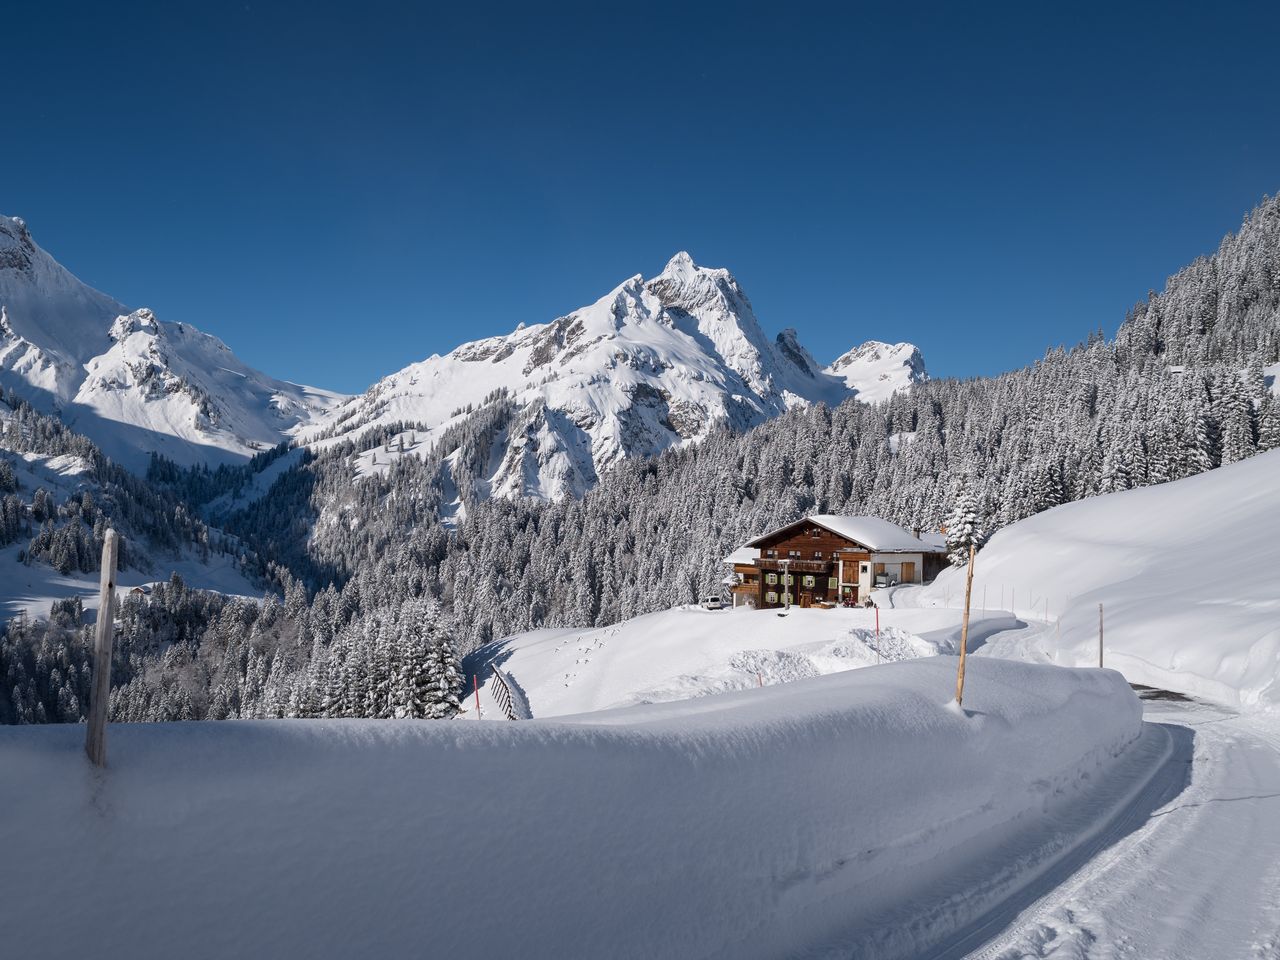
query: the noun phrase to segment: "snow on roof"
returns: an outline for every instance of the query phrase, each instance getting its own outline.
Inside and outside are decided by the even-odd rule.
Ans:
[[[757,544],[799,523],[812,523],[877,552],[939,552],[943,547],[915,537],[900,526],[878,517],[818,514],[809,516],[769,532],[748,542],[748,546]]]
[[[940,532],[923,532],[920,536],[921,540],[930,545],[938,552],[947,552],[946,535]]]
[[[724,558],[723,563],[727,565],[740,564],[749,564],[756,560],[759,556],[759,549],[747,546],[743,546],[738,548]]]

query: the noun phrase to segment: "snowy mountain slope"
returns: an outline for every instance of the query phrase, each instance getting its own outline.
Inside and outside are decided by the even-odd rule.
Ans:
[[[825,372],[843,380],[859,399],[872,403],[886,399],[896,393],[928,378],[923,358],[918,348],[909,343],[888,344],[875,341],[869,341],[844,354],[826,368]]]
[[[678,607],[601,628],[562,628],[537,630],[500,640],[473,653],[463,665],[479,678],[482,711],[488,720],[502,717],[493,698],[495,665],[522,691],[533,716],[543,718],[646,703],[674,701],[779,683],[893,661],[956,651],[960,619],[954,610],[881,610],[878,639],[874,609],[793,609],[786,617],[745,608],[709,612],[699,607]],[[989,635],[1024,626],[1005,613],[977,614],[969,632],[974,647]]]
[[[136,470],[146,466],[148,452],[155,450],[183,464],[237,460],[282,441],[294,430],[345,399],[342,395],[276,380],[241,363],[222,342],[185,324],[158,321],[149,310],[132,311],[79,281],[34,242],[23,220],[0,216],[0,387],[11,388],[39,409],[54,413],[92,440],[112,458]]]
[[[127,312],[125,307],[111,298],[81,283],[32,240],[24,220],[0,216],[0,376],[4,377],[3,386],[32,386],[59,401],[70,401],[83,377],[83,363],[110,348],[109,327],[116,316]]]
[[[1159,767],[1170,737],[1163,727],[1142,724],[1139,703],[1117,674],[987,660],[972,663],[966,713],[948,707],[956,662],[934,658],[726,695],[554,721],[507,723],[384,721],[243,721],[110,725],[107,770],[91,775],[82,753],[82,726],[0,727],[0,841],[8,867],[0,876],[0,926],[12,956],[132,958],[195,956],[345,957],[772,958],[787,956],[923,957],[1094,834]],[[75,907],[50,920],[50,890]]]
[[[1133,681],[1189,693],[1242,708],[1280,708],[1280,451],[1270,451],[1244,461],[1162,485],[1089,498],[1041,513],[998,531],[977,556],[974,591],[995,607],[999,596],[1022,617],[1044,619],[1054,621],[1038,631],[990,641],[983,653],[1081,666],[1097,663],[1098,603],[1104,604],[1105,660]],[[894,604],[955,605],[963,594],[963,573],[950,569],[929,586],[902,589],[894,594]]]
[[[23,612],[33,618],[47,617],[53,602],[79,596],[86,611],[96,609],[100,574],[74,568],[60,573],[50,561],[31,558],[32,535],[49,526],[55,530],[83,526],[87,533],[95,527],[95,520],[76,507],[87,493],[95,506],[116,519],[115,527],[126,537],[126,564],[117,577],[122,588],[167,578],[176,571],[190,586],[224,593],[258,596],[263,592],[248,581],[234,557],[220,552],[203,550],[193,543],[156,545],[149,541],[145,525],[154,524],[165,505],[159,501],[144,504],[126,502],[128,495],[110,480],[102,483],[89,459],[73,454],[14,453],[2,448],[6,432],[14,427],[14,417],[0,401],[0,462],[10,471],[28,528],[7,544],[0,527],[0,625]],[[43,490],[49,506],[43,519],[33,515],[33,501]],[[130,521],[142,521],[137,528]]]
[[[388,377],[299,434],[302,439],[323,443],[330,437],[353,435],[372,426],[406,422],[439,431],[458,420],[459,411],[505,390],[522,412],[503,437],[488,488],[492,495],[553,498],[582,495],[604,470],[626,457],[648,455],[701,438],[718,423],[745,429],[800,403],[838,403],[856,390],[888,391],[882,367],[868,361],[838,377],[822,370],[789,329],[770,341],[764,333],[744,292],[728,270],[700,267],[685,253],[679,253],[652,280],[634,276],[589,306],[548,323],[519,327],[511,334],[465,344],[445,356],[434,356]]]

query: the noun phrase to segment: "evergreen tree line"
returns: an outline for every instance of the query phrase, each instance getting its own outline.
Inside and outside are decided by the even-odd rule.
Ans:
[[[23,560],[48,562],[63,572],[97,570],[105,528],[112,525],[122,534],[121,567],[149,565],[146,549],[168,555],[189,546],[206,555],[225,546],[184,500],[113,463],[88,439],[70,429],[57,418],[40,413],[10,390],[0,402],[0,515],[0,547],[29,538]],[[31,453],[42,459],[65,458],[76,460],[75,487],[59,504],[51,491],[37,486],[26,499],[18,481],[13,457]]]
[[[460,709],[461,671],[454,651],[450,621],[435,600],[413,598],[356,622],[338,610],[325,620],[295,591],[282,603],[273,597],[257,601],[190,589],[175,575],[148,597],[129,596],[122,602],[116,629],[109,719],[130,722],[246,718],[448,718]],[[81,722],[88,709],[92,671],[93,625],[84,623],[79,598],[54,604],[48,621],[17,617],[0,634],[0,723]]]

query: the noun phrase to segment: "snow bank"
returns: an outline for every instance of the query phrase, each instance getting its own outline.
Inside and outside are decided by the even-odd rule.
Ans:
[[[1098,603],[1105,604],[1105,661],[1133,681],[1185,692],[1243,708],[1280,708],[1280,451],[1271,451],[1242,462],[1168,484],[1097,497],[1056,508],[1000,530],[980,553],[975,568],[974,595],[996,607],[1001,596],[1021,616],[1060,621],[1040,631],[990,642],[982,653],[1075,665],[1097,664]],[[957,605],[963,595],[963,573],[949,570],[928,586],[895,592],[894,603]]]
[[[467,659],[466,670],[479,676],[483,715],[499,718],[496,702],[491,699],[492,664],[504,670],[524,693],[533,716],[543,718],[646,703],[685,699],[815,676],[897,660],[958,651],[960,616],[951,609],[880,610],[880,638],[876,634],[876,610],[793,608],[786,616],[745,608],[715,611],[690,606],[668,609],[603,628],[542,629],[519,634],[490,644]],[[970,632],[971,648],[992,633],[1023,626],[1006,613],[976,613]]]
[[[1117,673],[972,660],[965,714],[948,706],[956,661],[935,657],[699,700],[634,708],[565,720],[516,722],[239,721],[112,726],[109,770],[93,774],[81,754],[82,727],[0,727],[0,850],[0,924],[6,955],[52,957],[726,957],[778,957],[834,949],[863,958],[914,955],[967,922],[1080,838],[1030,839],[1068,808],[1107,806],[1096,791],[1134,776],[1160,727],[1142,727],[1138,702]]]

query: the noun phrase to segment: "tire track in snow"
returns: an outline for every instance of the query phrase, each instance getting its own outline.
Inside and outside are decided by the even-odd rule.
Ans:
[[[1148,717],[1177,721],[1194,752],[1181,761],[1190,764],[1191,783],[1154,809],[1137,799],[1108,829],[1108,836],[1073,858],[1061,882],[1015,916],[998,911],[982,927],[938,956],[980,960],[1158,958],[1165,960],[1199,960],[1206,957],[1280,959],[1280,727],[1267,718],[1242,717],[1199,704],[1163,704],[1148,706]],[[1007,930],[973,952],[973,936],[980,938],[1003,924]]]

